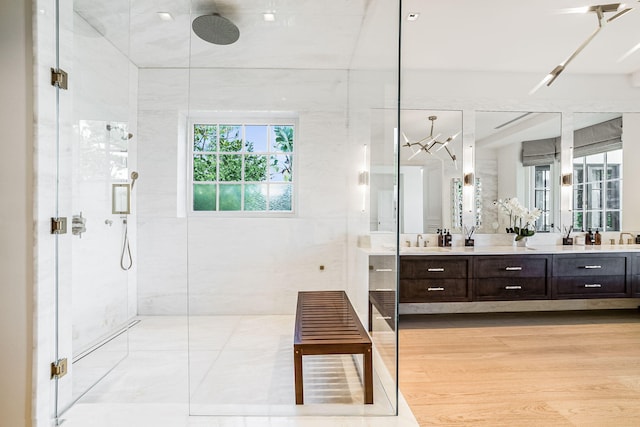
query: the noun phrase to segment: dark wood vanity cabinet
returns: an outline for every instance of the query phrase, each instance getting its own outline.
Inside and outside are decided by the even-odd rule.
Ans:
[[[463,256],[401,256],[400,261],[400,285],[399,302],[406,303],[440,302],[471,301],[470,276],[471,257]]]
[[[640,254],[634,253],[631,256],[632,273],[631,274],[631,285],[632,297],[640,298]]]
[[[470,255],[400,256],[400,283],[399,302],[404,303],[537,300],[548,299],[582,299],[640,297],[640,253],[612,252],[593,253]]]
[[[474,283],[473,288],[474,300],[481,301],[516,300],[546,299],[550,297],[549,275],[550,257],[545,255],[529,255],[527,256],[477,256],[474,262]]]
[[[553,256],[552,297],[557,299],[588,298],[602,298],[627,297],[631,296],[631,281],[628,273],[630,269],[630,255],[625,253],[601,253],[597,254],[561,254]]]

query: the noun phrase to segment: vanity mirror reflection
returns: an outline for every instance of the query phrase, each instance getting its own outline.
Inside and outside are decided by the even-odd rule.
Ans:
[[[618,231],[622,230],[622,188],[623,166],[622,113],[574,113],[573,152],[573,175],[572,214],[574,230],[581,230]]]
[[[499,215],[498,207],[492,203],[496,200],[516,197],[528,209],[538,208],[543,212],[536,223],[536,232],[547,232],[558,231],[560,227],[560,172],[561,114],[550,112],[517,112],[477,111],[476,115],[475,130],[475,176],[481,179],[483,188],[482,206],[483,220],[477,231],[479,233],[504,233],[509,221],[503,215]]]
[[[400,170],[399,189],[400,199],[403,203],[400,213],[400,229],[402,233],[435,233],[437,229],[447,229],[453,232],[460,232],[462,225],[460,210],[456,209],[462,174],[462,111],[401,110],[400,155]]]
[[[462,183],[462,111],[423,110],[419,109],[403,109],[400,114],[401,126],[398,145],[400,152],[400,174],[398,184],[398,191],[402,206],[400,206],[400,232],[409,234],[416,233],[435,233],[437,229],[445,228],[455,232],[460,232],[462,226],[459,213],[456,213],[454,203],[456,183]],[[384,148],[372,143],[371,152],[371,231],[394,231],[396,207],[394,198],[395,188],[393,166],[374,159],[382,159],[376,153]]]

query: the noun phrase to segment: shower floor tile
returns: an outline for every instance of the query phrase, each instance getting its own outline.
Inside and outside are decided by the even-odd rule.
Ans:
[[[374,382],[375,405],[363,405],[363,391],[355,358],[349,355],[323,356],[307,356],[303,359],[305,380],[305,405],[295,405],[292,351],[294,316],[151,316],[139,318],[140,322],[129,330],[129,355],[63,415],[66,427],[83,426],[134,426],[145,425],[181,427],[196,426],[312,426],[329,425],[323,415],[331,415],[335,425],[352,426],[416,426],[407,404],[401,405],[401,417],[387,416],[392,414],[391,405],[377,377]]]

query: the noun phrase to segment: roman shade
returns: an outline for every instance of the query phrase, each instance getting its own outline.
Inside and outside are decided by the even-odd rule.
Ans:
[[[536,140],[522,141],[522,162],[523,166],[535,166],[552,164],[560,151],[560,137],[553,138],[549,138]]]
[[[622,118],[619,117],[614,119],[580,129],[574,131],[574,149],[573,154],[574,158],[620,149],[622,148]]]

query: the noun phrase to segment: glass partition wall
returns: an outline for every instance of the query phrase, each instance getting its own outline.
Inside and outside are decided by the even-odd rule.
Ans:
[[[68,373],[55,380],[52,417],[74,419],[73,403],[144,405],[148,408],[188,405],[190,415],[395,415],[397,410],[396,250],[395,217],[386,219],[393,228],[382,237],[370,235],[370,195],[379,191],[370,178],[373,145],[383,147],[395,169],[398,91],[399,2],[335,0],[324,2],[277,3],[275,9],[266,9],[263,2],[232,1],[217,5],[193,0],[154,2],[119,0],[106,7],[92,0],[58,0],[54,6],[39,1],[39,32],[48,24],[59,33],[56,67],[68,72],[68,88],[55,87],[56,151],[50,162],[55,181],[56,216],[67,217],[67,234],[55,235],[55,357],[67,359]],[[372,339],[373,404],[365,404],[363,354],[304,356],[304,405],[295,404],[293,341],[298,291],[344,291],[359,321]],[[383,247],[386,266],[381,279],[370,276],[379,249]],[[40,63],[50,66],[47,46],[40,46]],[[211,29],[212,18],[226,30],[221,36]]]
[[[191,415],[394,415],[397,407],[395,302],[396,278],[391,274],[384,287],[388,311],[369,310],[370,245],[364,242],[369,234],[370,145],[387,144],[393,157],[394,130],[397,126],[398,3],[333,0],[321,3],[283,4],[271,11],[258,4],[239,2],[218,9],[238,32],[224,37],[239,38],[223,46],[208,40],[219,36],[189,31],[188,70],[163,70],[145,77],[160,85],[172,79],[174,92],[186,96],[186,109],[167,104],[172,116],[171,133],[179,135],[178,155],[183,157],[178,199],[185,202],[189,332],[189,406]],[[375,317],[370,334],[373,340],[373,404],[364,404],[362,354],[311,355],[302,357],[304,404],[296,405],[293,346],[297,298],[300,291],[323,291],[344,290],[364,328],[368,329],[370,316]],[[206,22],[213,9],[192,1],[189,22]],[[336,331],[323,331],[330,338]]]

